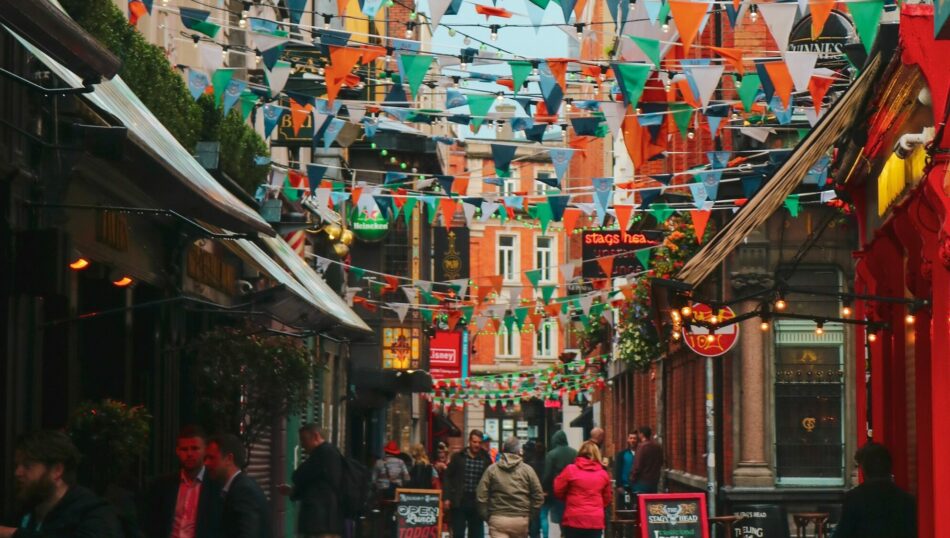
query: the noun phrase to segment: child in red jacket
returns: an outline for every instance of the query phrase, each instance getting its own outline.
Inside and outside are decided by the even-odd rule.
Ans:
[[[586,441],[581,447],[574,463],[567,466],[554,480],[554,495],[565,502],[565,509],[561,524],[561,528],[565,538],[600,538],[605,527],[605,508],[610,505],[612,498],[611,479],[601,463],[602,459],[598,446],[591,441]]]

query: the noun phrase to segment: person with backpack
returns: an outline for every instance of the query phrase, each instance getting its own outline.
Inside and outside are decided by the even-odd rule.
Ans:
[[[338,494],[343,483],[342,468],[342,456],[337,449],[326,440],[326,431],[310,422],[299,429],[299,442],[301,447],[307,454],[306,458],[293,473],[293,486],[285,484],[279,486],[279,492],[298,502],[298,537],[320,537],[332,538],[343,534],[344,524],[340,499]]]
[[[425,447],[421,444],[416,444],[410,447],[409,454],[412,460],[412,465],[409,469],[410,481],[408,487],[414,489],[441,489],[441,485],[438,473],[430,462],[426,454]]]

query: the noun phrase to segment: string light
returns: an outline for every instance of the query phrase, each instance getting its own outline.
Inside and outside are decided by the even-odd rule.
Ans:
[[[910,325],[914,324],[915,322],[915,316],[912,314],[908,313],[905,317],[905,324]]]
[[[417,24],[413,21],[409,21],[407,22],[406,23],[406,29],[405,36],[407,39],[411,39],[413,37],[414,33],[415,24]]]
[[[708,322],[712,325],[717,325],[719,322],[719,320],[717,316],[716,315],[712,315],[708,320]]]
[[[681,308],[681,313],[683,317],[690,317],[692,314],[692,308],[688,305]]]
[[[661,24],[661,29],[663,33],[669,33],[670,29],[669,22],[669,15],[664,21],[662,25]]]
[[[770,324],[767,320],[763,319],[760,324],[760,330],[764,332],[767,332],[770,328]]]
[[[500,28],[500,26],[494,24],[490,26],[490,39],[493,41],[497,41],[498,37],[498,32]]]
[[[498,92],[496,96],[496,101],[500,102],[504,101],[504,92]]]
[[[324,19],[324,29],[329,30],[331,26],[332,17],[333,16],[329,14],[325,14],[323,15]]]
[[[846,317],[844,318],[850,317],[852,313],[852,309],[847,305],[846,305],[842,307],[841,312],[842,317]]]
[[[817,321],[816,325],[815,334],[819,336],[823,335],[824,333],[823,325],[823,321]]]
[[[867,337],[868,341],[872,343],[877,341],[877,336],[875,332],[870,332]]]
[[[585,24],[583,23],[578,23],[573,26],[575,26],[577,39],[580,41],[584,40],[583,39]]]
[[[751,7],[750,14],[750,18],[753,23],[757,22],[758,15],[758,11],[757,7],[754,3]]]
[[[778,299],[775,301],[774,306],[775,309],[781,311],[785,310],[787,306],[787,304],[783,296],[780,295]]]
[[[195,49],[197,49],[200,41],[201,39],[199,35],[195,34],[193,36],[192,34],[193,45]]]

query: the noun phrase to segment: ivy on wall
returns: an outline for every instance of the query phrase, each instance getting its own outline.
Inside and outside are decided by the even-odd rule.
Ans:
[[[267,144],[242,119],[239,111],[233,110],[226,118],[209,97],[204,96],[196,102],[191,97],[184,81],[171,67],[163,49],[147,42],[140,32],[126,20],[125,15],[109,0],[60,0],[61,5],[81,26],[121,59],[122,65],[119,74],[140,99],[187,150],[194,152],[197,141],[219,141],[221,145],[220,163],[221,169],[252,195],[259,183],[266,181],[267,168],[255,164],[255,157],[269,155]]]

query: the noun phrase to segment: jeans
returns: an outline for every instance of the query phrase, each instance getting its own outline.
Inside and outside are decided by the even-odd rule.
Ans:
[[[463,500],[462,505],[451,508],[452,534],[454,538],[465,538],[466,529],[468,529],[468,538],[484,538],[484,524],[478,513],[477,509],[474,502],[467,502]]]

